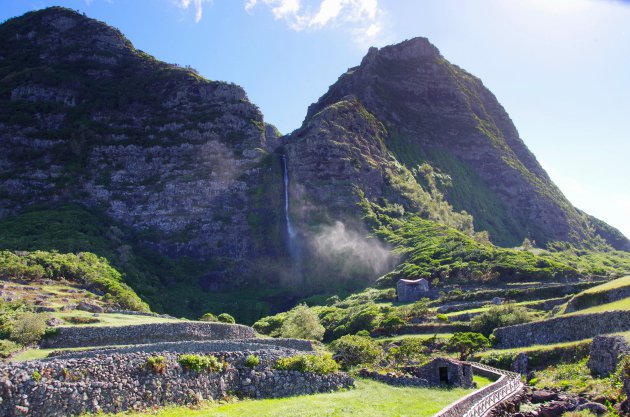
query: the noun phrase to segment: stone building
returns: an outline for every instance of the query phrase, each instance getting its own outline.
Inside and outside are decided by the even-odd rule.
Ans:
[[[406,372],[417,377],[425,380],[431,385],[447,385],[468,388],[473,387],[473,377],[472,366],[468,363],[448,358],[439,357],[424,365],[404,368]]]
[[[412,280],[400,279],[397,284],[397,295],[398,301],[403,302],[412,302],[417,301],[424,297],[428,297],[429,291],[429,284],[427,280],[423,279]]]

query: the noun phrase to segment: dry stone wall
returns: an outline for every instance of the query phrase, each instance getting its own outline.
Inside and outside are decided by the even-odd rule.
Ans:
[[[251,327],[240,325],[220,323],[192,322],[184,322],[180,323],[157,323],[118,327],[112,326],[77,327],[58,327],[55,334],[44,339],[41,343],[42,348],[60,348],[115,345],[144,344],[165,342],[215,340],[251,339],[256,337],[255,332]]]
[[[176,354],[172,352],[159,352],[166,359],[166,366],[162,373],[157,373],[146,366],[147,358],[151,355],[144,352],[104,355],[88,358],[35,361],[0,365],[0,415],[7,417],[26,417],[74,416],[84,413],[114,413],[132,409],[140,409],[172,403],[179,404],[195,403],[203,399],[220,399],[232,394],[255,398],[280,397],[330,391],[352,387],[354,380],[343,373],[324,375],[307,374],[291,371],[278,371],[270,368],[277,358],[293,352],[280,349],[268,349],[255,351],[215,353],[216,357],[228,363],[227,369],[219,372],[198,372],[187,370],[178,363]],[[244,364],[249,353],[260,357],[260,364],[252,370]]]
[[[94,357],[101,354],[128,353],[141,351],[147,353],[164,352],[164,351],[180,353],[195,352],[211,353],[214,352],[222,352],[243,351],[265,349],[283,349],[292,350],[298,352],[311,352],[315,350],[313,341],[297,339],[242,339],[244,340],[224,341],[193,341],[169,342],[141,345],[134,345],[125,347],[96,349],[81,351],[54,351],[48,357],[63,358],[75,358]]]
[[[497,348],[501,349],[527,346],[537,344],[548,344],[580,340],[594,337],[602,334],[626,331],[630,330],[630,311],[610,311],[599,313],[558,317],[553,319],[505,327],[496,329],[493,334],[498,340]]]

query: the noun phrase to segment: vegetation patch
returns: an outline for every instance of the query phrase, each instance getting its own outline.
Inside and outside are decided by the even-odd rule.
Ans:
[[[321,354],[308,354],[282,358],[279,358],[274,366],[274,369],[281,370],[289,370],[307,373],[311,373],[324,375],[336,372],[339,370],[339,364],[333,359],[331,354],[327,353],[323,353]]]
[[[219,361],[215,356],[209,355],[183,354],[178,357],[178,362],[186,369],[198,372],[222,372],[225,368],[226,364]]]

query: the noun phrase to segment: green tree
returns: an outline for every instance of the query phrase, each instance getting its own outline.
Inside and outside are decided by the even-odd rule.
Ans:
[[[15,341],[24,345],[38,342],[44,334],[47,326],[46,323],[47,316],[45,314],[39,313],[26,312],[18,316],[18,317],[13,324],[10,335],[10,338]]]
[[[489,340],[483,335],[481,333],[469,332],[458,332],[453,335],[447,344],[447,348],[460,354],[460,360],[465,360],[473,353],[488,348],[490,344]]]
[[[324,326],[322,325],[318,316],[314,311],[304,304],[300,304],[292,309],[288,314],[282,325],[280,333],[282,337],[304,339],[322,341],[325,330]]]
[[[534,317],[529,310],[523,307],[515,305],[514,303],[509,303],[502,305],[492,306],[487,310],[472,318],[470,324],[473,331],[481,333],[487,336],[491,334],[494,329],[501,327],[529,322],[533,320]]]

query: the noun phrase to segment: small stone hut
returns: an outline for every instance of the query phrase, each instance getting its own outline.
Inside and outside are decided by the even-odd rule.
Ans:
[[[427,280],[420,278],[422,279],[412,280],[400,279],[397,283],[397,297],[399,302],[412,302],[417,301],[424,297],[427,297],[429,293],[429,284]]]
[[[405,368],[405,371],[419,378],[425,379],[432,385],[447,385],[468,388],[473,388],[473,377],[472,366],[468,363],[448,358],[439,357],[434,359],[425,365]]]

